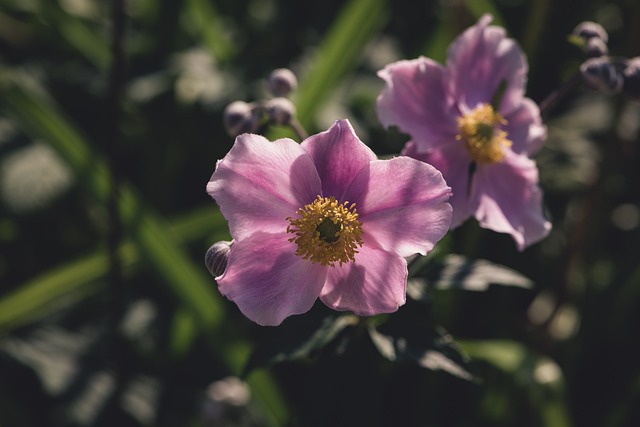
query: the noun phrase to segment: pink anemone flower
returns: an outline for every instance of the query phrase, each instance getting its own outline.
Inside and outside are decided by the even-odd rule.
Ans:
[[[228,222],[233,241],[224,273],[216,278],[221,293],[234,302],[247,317],[262,325],[278,325],[288,316],[307,312],[318,298],[333,310],[348,310],[363,316],[392,312],[405,303],[407,267],[404,257],[417,253],[425,255],[448,231],[453,211],[447,200],[452,194],[440,172],[426,163],[407,157],[380,160],[356,135],[348,120],[339,120],[327,131],[309,137],[300,144],[286,138],[271,142],[259,135],[245,134],[238,136],[228,154],[218,162],[206,190],[214,198]]]
[[[392,63],[377,73],[385,82],[385,87],[377,100],[377,110],[380,121],[386,126],[394,125],[412,137],[401,153],[431,164],[440,170],[454,192],[450,202],[453,207],[452,229],[474,215],[481,227],[511,234],[520,250],[544,238],[552,227],[543,214],[542,193],[538,185],[538,170],[531,156],[540,148],[546,137],[546,128],[542,123],[538,106],[524,95],[528,67],[525,56],[515,41],[506,37],[503,27],[489,26],[491,15],[485,15],[473,26],[460,35],[449,47],[446,67],[426,57]]]

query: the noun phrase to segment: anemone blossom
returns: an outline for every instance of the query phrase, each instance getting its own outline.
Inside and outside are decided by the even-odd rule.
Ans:
[[[351,311],[364,316],[393,312],[406,301],[407,265],[404,257],[417,253],[427,254],[449,229],[452,209],[448,202],[451,192],[440,172],[426,163],[407,157],[380,160],[356,135],[348,120],[340,120],[327,131],[309,137],[300,144],[286,138],[271,142],[259,135],[245,134],[238,136],[229,153],[219,162],[207,186],[207,192],[214,198],[228,222],[233,241],[224,273],[216,278],[221,293],[234,302],[247,317],[262,325],[278,325],[288,316],[307,312],[318,298],[331,309]]]
[[[538,185],[538,170],[531,156],[540,148],[546,137],[546,129],[541,120],[538,106],[524,95],[528,67],[525,55],[515,41],[506,37],[503,27],[489,26],[492,18],[485,14],[479,22],[458,36],[449,47],[446,66],[427,58],[399,61],[388,65],[377,74],[385,81],[385,87],[377,100],[378,117],[385,127],[394,125],[411,137],[402,153],[433,165],[442,172],[446,182],[454,189],[450,202],[453,207],[452,229],[474,215],[482,227],[511,234],[520,250],[545,237],[552,227],[543,215],[542,192]]]

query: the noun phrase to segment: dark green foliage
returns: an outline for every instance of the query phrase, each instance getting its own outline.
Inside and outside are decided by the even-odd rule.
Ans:
[[[622,0],[570,2],[494,0],[452,2],[363,0],[312,2],[288,0],[144,0],[127,2],[122,106],[115,140],[108,106],[112,35],[111,0],[0,0],[0,426],[105,427],[238,425],[289,426],[623,427],[640,425],[640,375],[637,336],[640,325],[640,197],[639,104],[623,96],[605,97],[577,85],[545,118],[550,138],[536,158],[553,231],[547,239],[520,253],[509,237],[481,229],[471,220],[449,234],[428,257],[411,258],[406,303],[396,313],[369,318],[330,312],[319,302],[309,313],[287,319],[279,328],[261,328],[248,321],[218,291],[202,261],[207,248],[216,241],[229,239],[226,222],[203,189],[216,163],[233,144],[222,123],[223,108],[233,100],[253,101],[265,97],[265,79],[274,68],[289,67],[301,82],[292,99],[308,132],[323,130],[335,119],[349,117],[362,140],[381,156],[397,155],[408,137],[378,124],[374,104],[383,84],[374,73],[389,61],[426,55],[443,61],[449,41],[488,10],[526,50],[530,65],[527,94],[538,103],[575,73],[584,57],[566,38],[579,21],[597,20],[609,31],[609,54],[632,58],[640,53],[640,3]],[[249,402],[211,396],[210,385],[229,377],[243,377],[252,393]],[[124,233],[109,255],[112,194]],[[117,193],[111,193],[112,176],[119,176]],[[113,251],[122,273],[114,276]],[[268,128],[269,136],[289,131]]]

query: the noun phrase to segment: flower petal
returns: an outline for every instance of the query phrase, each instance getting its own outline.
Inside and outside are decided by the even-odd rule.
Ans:
[[[327,197],[333,196],[341,201],[344,191],[362,168],[367,167],[370,161],[378,159],[375,153],[358,138],[348,120],[337,120],[329,130],[311,136],[303,141],[301,145],[313,160],[322,183],[322,196]]]
[[[409,157],[402,156],[391,159],[371,162],[369,169],[365,169],[359,174],[345,194],[346,199],[355,203],[364,232],[373,239],[385,250],[397,253],[404,257],[417,253],[424,255],[449,231],[452,207],[447,202],[451,195],[451,190],[446,184],[440,172],[431,165]]]
[[[237,240],[245,238],[257,230],[269,232],[283,232],[289,223],[285,219],[291,216],[301,207],[313,200],[321,191],[320,180],[310,157],[297,143],[289,139],[282,139],[272,142],[259,135],[245,134],[238,136],[231,150],[217,165],[207,186],[207,191],[216,201],[228,222],[232,237]]]
[[[528,98],[524,98],[521,104],[507,116],[505,118],[508,122],[504,129],[507,133],[507,138],[513,142],[511,149],[517,154],[524,154],[531,155],[535,154],[544,142],[547,136],[546,127],[542,122],[539,108],[535,102]]]
[[[504,116],[517,107],[524,95],[528,65],[524,54],[516,42],[512,39],[506,38],[504,28],[495,26],[488,26],[492,19],[490,15],[484,15],[477,23],[458,36],[449,47],[448,52],[447,67],[451,74],[455,97],[460,104],[460,108],[466,113],[481,104],[491,102],[502,81],[506,82],[506,87],[502,97],[499,110]]]
[[[365,316],[393,312],[406,302],[406,280],[408,275],[406,261],[399,255],[384,251],[365,239],[364,244],[355,258],[355,262],[351,262],[338,267],[328,269],[328,277],[320,297],[323,302],[332,309],[343,311],[351,311],[358,315]]]
[[[479,165],[473,177],[471,198],[473,206],[477,206],[475,215],[481,226],[492,230],[511,234],[520,250],[544,238],[550,231],[552,225],[544,218],[542,200],[542,192],[538,185],[538,172],[534,161],[523,155],[519,155],[509,152],[503,162],[489,165]]]
[[[448,201],[451,205],[453,209],[453,213],[450,228],[452,229],[460,225],[466,220],[474,214],[469,205],[469,172],[471,161],[466,150],[461,142],[455,141],[449,144],[443,146],[439,149],[424,153],[417,152],[415,143],[411,140],[403,149],[402,154],[422,161],[432,165],[441,172],[446,182],[452,189],[453,194]]]
[[[275,234],[256,232],[247,238],[239,241],[235,241],[230,252],[226,269],[223,275],[217,278],[219,289],[222,294],[236,303],[243,314],[260,325],[279,325],[287,316],[304,313],[309,310],[319,295],[327,277],[326,267],[305,260],[295,255],[296,245],[287,240],[289,236],[285,233]]]
[[[455,118],[461,114],[452,107],[453,103],[447,88],[446,72],[443,66],[428,58],[421,57],[414,60],[404,60],[393,63],[378,72],[378,76],[382,78],[386,83],[384,90],[377,98],[377,114],[382,124],[387,127],[394,125],[398,126],[400,130],[412,136],[421,151],[436,147],[454,140],[457,130],[457,124]]]

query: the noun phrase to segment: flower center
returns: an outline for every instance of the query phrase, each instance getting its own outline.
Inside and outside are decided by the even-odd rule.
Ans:
[[[511,141],[507,139],[507,134],[505,131],[495,128],[499,125],[506,125],[507,122],[499,113],[495,112],[491,105],[485,103],[477,107],[469,113],[457,119],[458,125],[460,132],[455,139],[463,141],[473,161],[480,163],[496,163],[502,161],[505,156],[504,149],[508,148],[512,145]]]
[[[355,208],[355,202],[348,207],[348,202],[340,203],[333,197],[327,198],[318,196],[315,200],[297,211],[298,218],[286,218],[290,223],[286,231],[295,235],[288,240],[297,244],[296,255],[315,263],[333,267],[337,261],[340,266],[345,263],[354,261],[358,246],[362,247],[362,225],[358,219],[358,215]]]

